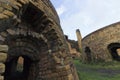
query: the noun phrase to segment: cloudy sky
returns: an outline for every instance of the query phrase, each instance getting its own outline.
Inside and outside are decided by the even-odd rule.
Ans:
[[[56,9],[61,21],[61,25],[64,32],[64,34],[69,35],[67,36],[71,39],[77,40],[76,35],[76,29],[80,29],[82,36],[83,37],[84,37],[88,34],[96,30],[106,26],[107,25],[117,22],[119,22],[120,20],[120,0],[51,0]]]

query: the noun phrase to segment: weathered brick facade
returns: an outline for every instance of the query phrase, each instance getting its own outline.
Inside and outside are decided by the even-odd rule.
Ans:
[[[0,45],[0,80],[4,80],[4,75],[2,74],[5,74],[5,63],[7,59],[8,46],[6,45]]]
[[[66,38],[69,50],[70,50],[70,53],[73,59],[74,59],[77,58],[75,59],[80,58],[81,54],[79,50],[78,41],[68,39],[67,35]]]
[[[0,0],[0,44],[8,45],[9,49],[7,53],[8,57],[7,56],[7,60],[5,63],[6,68],[5,71],[5,75],[4,73],[5,80],[79,80],[77,75],[76,70],[72,61],[68,47],[66,43],[65,36],[64,38],[63,32],[60,26],[60,22],[57,14],[54,8],[49,0]],[[17,70],[18,60],[21,56],[23,59],[23,71],[21,68],[21,71]]]
[[[93,61],[91,60],[96,61],[110,61],[114,59],[117,60],[119,60],[120,57],[119,56],[117,50],[118,49],[120,48],[120,22],[113,24],[98,30],[88,35],[84,38],[82,40],[83,54],[82,52],[83,59],[84,61],[88,61],[89,62],[90,60]]]

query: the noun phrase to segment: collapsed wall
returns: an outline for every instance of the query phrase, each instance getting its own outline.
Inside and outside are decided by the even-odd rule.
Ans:
[[[67,41],[68,47],[71,55],[73,59],[79,59],[81,55],[80,50],[78,45],[78,41],[73,40],[69,39],[68,40],[68,36],[65,36]]]

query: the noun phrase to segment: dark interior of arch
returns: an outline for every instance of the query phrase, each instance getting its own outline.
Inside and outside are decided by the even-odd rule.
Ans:
[[[120,49],[120,43],[110,43],[112,44],[108,45],[108,49],[110,53],[111,54],[113,59],[119,61],[120,61],[120,56],[118,54],[117,49]]]
[[[6,43],[8,44],[9,48],[8,55],[8,59],[6,63],[5,78],[5,80],[36,80],[37,77],[39,72],[40,72],[39,69],[40,58],[41,60],[43,56],[44,56],[48,54],[44,52],[47,50],[48,50],[47,45],[42,39],[33,38],[32,36],[25,36],[21,35],[17,36],[13,35],[15,36],[8,36],[8,38],[6,38]],[[17,65],[19,65],[18,61],[21,56],[23,58],[23,62],[21,66],[23,66],[22,69],[23,67],[22,71],[18,69],[17,70]],[[41,77],[40,75],[39,77]]]
[[[32,63],[31,59],[26,56],[23,56],[24,62],[23,60],[23,64],[20,64],[23,65],[23,70],[21,71],[17,69],[17,65],[21,65],[18,63],[18,61],[19,57],[14,57],[13,59],[6,63],[6,67],[5,76],[5,80],[28,80],[29,74],[30,74],[30,70]]]
[[[87,57],[87,61],[91,61],[92,60],[91,55],[91,51],[89,47],[87,47],[89,46],[85,47],[85,52]]]

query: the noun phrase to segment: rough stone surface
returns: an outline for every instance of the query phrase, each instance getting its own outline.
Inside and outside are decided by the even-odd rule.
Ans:
[[[83,54],[82,52],[83,59],[85,62],[90,60],[90,57],[91,59],[90,63],[92,61],[110,61],[114,59],[119,60],[119,57],[117,53],[117,49],[119,49],[120,47],[120,22],[113,24],[98,30],[90,34],[84,38],[82,40]]]
[[[8,50],[8,46],[4,45],[0,45],[0,52],[7,52]]]
[[[70,50],[70,52],[73,58],[80,58],[81,54],[79,50],[79,49],[75,43],[72,43],[70,40],[66,43],[68,43],[68,46]],[[77,43],[77,42],[76,41],[76,43]]]
[[[4,80],[4,76],[0,76],[0,80]]]
[[[8,45],[9,49],[7,53],[8,57],[6,62],[5,79],[6,80],[79,80],[74,66],[72,62],[72,60],[63,32],[61,28],[59,19],[57,14],[54,8],[49,0],[1,0],[0,3],[0,9],[1,7],[0,16],[0,43],[3,44]],[[23,63],[25,64],[18,64],[18,60],[21,56],[23,59]],[[24,69],[18,69],[18,65],[24,67],[20,67]],[[70,67],[68,70],[65,65],[69,65]]]
[[[0,45],[0,74],[0,80],[4,80],[4,76],[2,76],[1,75],[3,75],[4,72],[5,74],[5,64],[4,63],[6,62],[7,58],[8,46],[6,45]],[[6,52],[6,53],[5,54],[5,52]]]
[[[0,74],[4,73],[5,71],[5,65],[2,63],[0,63]]]
[[[79,29],[77,29],[76,32],[78,42],[79,48],[80,53],[81,52],[82,46],[82,42],[81,44],[82,37]]]
[[[76,58],[80,58],[81,55],[80,50],[78,45],[78,41],[68,39],[68,36],[65,36],[67,41],[68,47],[70,51],[70,53],[73,59]]]
[[[6,62],[7,58],[7,53],[0,52],[0,62],[4,62],[2,63]]]

